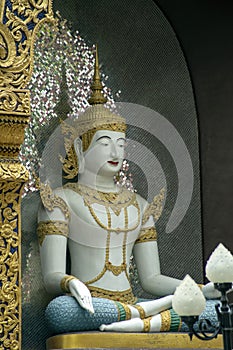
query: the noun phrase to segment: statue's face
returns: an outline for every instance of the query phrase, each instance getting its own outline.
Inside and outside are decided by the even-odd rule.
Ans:
[[[85,169],[86,169],[97,175],[108,176],[115,175],[121,168],[124,157],[126,141],[125,137],[125,133],[106,130],[99,130],[94,135],[90,145],[84,153],[85,165]]]

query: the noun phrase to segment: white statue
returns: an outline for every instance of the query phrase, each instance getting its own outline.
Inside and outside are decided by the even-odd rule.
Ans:
[[[177,330],[180,320],[169,311],[162,312],[171,308],[173,293],[181,281],[161,274],[154,218],[161,214],[163,195],[162,191],[156,198],[154,204],[150,205],[140,196],[116,185],[113,178],[121,168],[124,157],[126,121],[121,117],[111,112],[103,106],[104,99],[101,92],[102,86],[99,77],[97,61],[93,87],[94,95],[90,100],[92,106],[77,120],[77,127],[81,136],[74,139],[74,149],[78,160],[79,174],[78,183],[69,184],[62,188],[55,190],[51,196],[55,199],[52,206],[47,205],[39,211],[39,220],[40,249],[42,270],[45,286],[48,291],[58,295],[64,292],[71,293],[68,297],[80,305],[82,309],[87,310],[91,318],[95,316],[94,303],[95,298],[103,298],[112,303],[119,313],[123,310],[123,316],[113,319],[118,322],[105,322],[100,326],[100,330],[119,331],[151,331],[170,330],[172,317],[177,320]],[[129,279],[129,269],[130,257],[133,252],[142,288],[156,297],[164,297],[158,299],[137,303],[132,291]],[[212,285],[208,284],[202,289],[205,296],[209,298],[218,296]],[[69,249],[71,260],[71,274],[67,275],[66,268],[67,249]],[[80,330],[78,325],[76,329],[71,330]]]

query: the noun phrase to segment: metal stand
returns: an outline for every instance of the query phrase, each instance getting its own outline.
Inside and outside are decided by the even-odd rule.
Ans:
[[[227,296],[227,292],[232,288],[232,283],[215,283],[214,285],[217,290],[221,292],[221,296],[220,303],[216,304],[216,310],[218,318],[218,324],[214,327],[209,320],[205,319],[198,319],[198,316],[182,316],[182,321],[186,323],[189,329],[189,334],[191,341],[194,334],[198,339],[208,341],[206,340],[211,340],[217,337],[219,333],[223,333],[223,338],[224,350],[232,350],[233,346],[233,304],[229,304]],[[198,321],[197,325],[198,329],[196,331],[194,328],[194,324]]]

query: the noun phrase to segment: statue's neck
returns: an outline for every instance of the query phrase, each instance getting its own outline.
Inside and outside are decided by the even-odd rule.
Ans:
[[[97,175],[87,170],[86,170],[81,174],[79,174],[79,178],[78,183],[90,187],[102,192],[118,192],[117,186],[114,182],[114,177],[112,176],[107,176]]]

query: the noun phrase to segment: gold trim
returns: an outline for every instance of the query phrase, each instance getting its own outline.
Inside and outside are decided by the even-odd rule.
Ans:
[[[91,215],[92,215],[93,218],[100,227],[109,232],[114,232],[118,233],[123,232],[127,232],[127,233],[135,230],[139,226],[140,220],[140,210],[139,206],[137,202],[135,202],[134,205],[136,208],[138,212],[137,213],[137,218],[138,216],[137,222],[135,225],[129,228],[128,225],[123,228],[119,227],[115,228],[111,228],[111,226],[110,225],[106,226],[100,221],[93,208],[89,205],[87,205]],[[125,206],[124,211],[128,209]],[[108,209],[108,207],[105,208]]]
[[[22,144],[24,140],[24,134],[25,128],[29,122],[30,108],[30,94],[28,90],[24,90],[8,89],[1,88],[0,95],[0,141],[1,139],[0,148],[0,157],[8,159],[9,158],[18,158],[19,151]]]
[[[66,222],[62,221],[46,221],[42,222],[43,221],[39,222],[37,229],[37,232],[39,243],[41,246],[43,242],[46,235],[61,235],[67,237],[68,237],[69,230],[68,225]]]
[[[49,184],[45,184],[41,182],[40,185],[40,194],[42,202],[45,208],[49,211],[55,210],[53,209],[55,208],[59,208],[62,212],[67,220],[68,218],[69,220],[70,216],[69,209],[67,205],[63,199],[58,196],[54,194]]]
[[[1,24],[3,22],[3,18],[5,7],[5,0],[1,0],[0,9],[0,18]]]
[[[0,49],[1,57],[0,66],[1,68],[5,68],[11,66],[14,61],[16,57],[16,47],[15,43],[14,38],[11,32],[7,27],[7,26],[2,23],[0,23],[0,34],[1,44]]]
[[[0,34],[5,39],[3,49],[7,56],[3,57],[3,62],[0,62],[1,70],[0,74],[1,76],[1,80],[0,87],[17,88],[21,89],[25,87],[31,79],[33,67],[34,45],[37,33],[42,23],[48,21],[53,22],[52,4],[52,0],[42,0],[38,3],[30,0],[26,0],[22,3],[21,1],[14,1],[12,5],[12,12],[7,6],[6,11],[6,20],[3,27],[1,27]],[[32,30],[28,29],[28,25],[31,21],[35,26]],[[39,19],[39,16],[43,11],[45,15],[43,19]],[[25,38],[23,42],[20,41],[23,36]],[[7,55],[9,51],[11,55]]]
[[[161,327],[160,331],[163,332],[169,331],[171,326],[171,316],[170,311],[165,311],[160,313],[161,317]]]
[[[26,116],[26,117],[30,116],[31,112],[30,105],[30,94],[29,90],[23,89],[13,89],[5,88],[1,87],[0,94],[0,113],[3,114],[10,114],[10,117],[14,117],[15,118],[15,122],[18,122],[18,118],[16,117],[17,115],[22,116]],[[0,118],[2,118],[1,114]]]
[[[19,161],[12,161],[10,162],[6,160],[1,160],[1,157],[0,160],[0,181],[12,181],[21,182],[23,183],[27,181],[29,177],[28,171],[26,169]]]
[[[136,240],[135,244],[140,243],[142,243],[150,241],[156,241],[157,239],[157,233],[155,227],[147,227],[149,228],[145,228],[140,231],[140,235],[138,239]]]
[[[137,310],[139,313],[141,319],[145,319],[146,315],[145,314],[145,310],[142,308],[143,307],[137,304],[132,306],[136,309],[137,309]]]
[[[126,314],[125,320],[130,320],[131,318],[131,312],[130,308],[127,304],[123,303],[121,303],[121,304],[125,311],[125,316]]]
[[[111,122],[113,123],[104,124],[99,126],[97,126],[90,130],[86,132],[82,135],[82,143],[83,151],[85,152],[88,148],[93,138],[93,137],[98,130],[104,130],[115,131],[125,133],[127,128],[126,124],[122,123],[115,123]]]
[[[96,203],[111,208],[115,215],[119,215],[122,209],[127,207],[131,205],[137,206],[136,201],[136,194],[123,187],[116,188],[120,191],[116,192],[109,192],[109,193],[98,191],[94,189],[87,186],[76,183],[67,183],[64,187],[72,190],[82,196],[84,201],[87,206],[89,206]]]
[[[157,221],[161,215],[162,213],[163,208],[163,204],[165,197],[165,188],[164,188],[160,190],[159,194],[155,196],[152,202],[147,207],[143,215],[142,224],[144,225],[148,220],[150,216],[153,216],[154,220]]]
[[[222,335],[219,335],[218,338],[212,340],[204,343],[200,340],[196,338],[190,341],[188,334],[180,333],[123,333],[112,333],[108,332],[104,333],[98,332],[88,332],[84,333],[78,333],[59,335],[52,337],[47,340],[47,350],[74,349],[85,349],[106,348],[111,349],[114,345],[114,348],[133,348],[138,349],[147,348],[151,349],[160,348],[173,348],[190,349],[194,348],[201,349],[206,348],[219,349],[223,349],[223,342]]]
[[[0,291],[1,305],[1,310],[0,314],[2,331],[1,329],[0,343],[3,345],[4,349],[20,349],[22,333],[22,312],[21,289],[21,283],[22,279],[21,272],[21,218],[20,214],[21,200],[23,188],[23,182],[20,178],[18,181],[0,181],[0,211],[1,215],[0,220],[0,260],[1,270],[0,277],[1,287]]]
[[[92,94],[88,101],[90,105],[101,104],[105,104],[107,101],[107,99],[108,98],[104,97],[102,90],[103,90],[103,85],[100,79],[99,63],[98,52],[98,47],[96,43],[95,65],[94,68],[94,75],[92,85],[91,84]]]
[[[114,291],[102,289],[94,286],[88,286],[89,291],[90,290],[92,297],[104,298],[109,299],[114,301],[118,301],[122,303],[131,304],[136,304],[134,303],[138,300],[137,299],[133,294],[132,290],[130,287],[128,290],[122,291]]]
[[[146,333],[150,332],[150,328],[151,328],[150,322],[152,318],[152,316],[144,319],[143,318],[144,329],[143,327],[143,332],[147,332]]]
[[[69,286],[69,282],[72,280],[77,279],[77,278],[71,275],[67,275],[63,277],[60,283],[61,290],[66,293],[69,293],[70,291]]]
[[[114,229],[111,228],[111,216],[109,208],[107,206],[105,207],[107,215],[108,221],[107,227],[104,226],[100,221],[91,206],[88,206],[90,212],[93,218],[99,226],[107,231],[106,242],[105,259],[105,263],[103,268],[101,272],[97,276],[92,279],[85,282],[86,285],[88,286],[101,279],[107,271],[111,272],[116,276],[117,276],[124,272],[129,282],[129,277],[127,268],[126,253],[127,233],[133,229],[128,227],[128,211],[126,206],[124,209],[124,228],[120,228]],[[110,253],[110,247],[111,233],[114,232],[124,232],[124,236],[122,250],[122,263],[119,265],[113,265],[109,259]],[[136,201],[135,205],[138,210],[138,225],[140,221],[139,205],[136,206]]]

